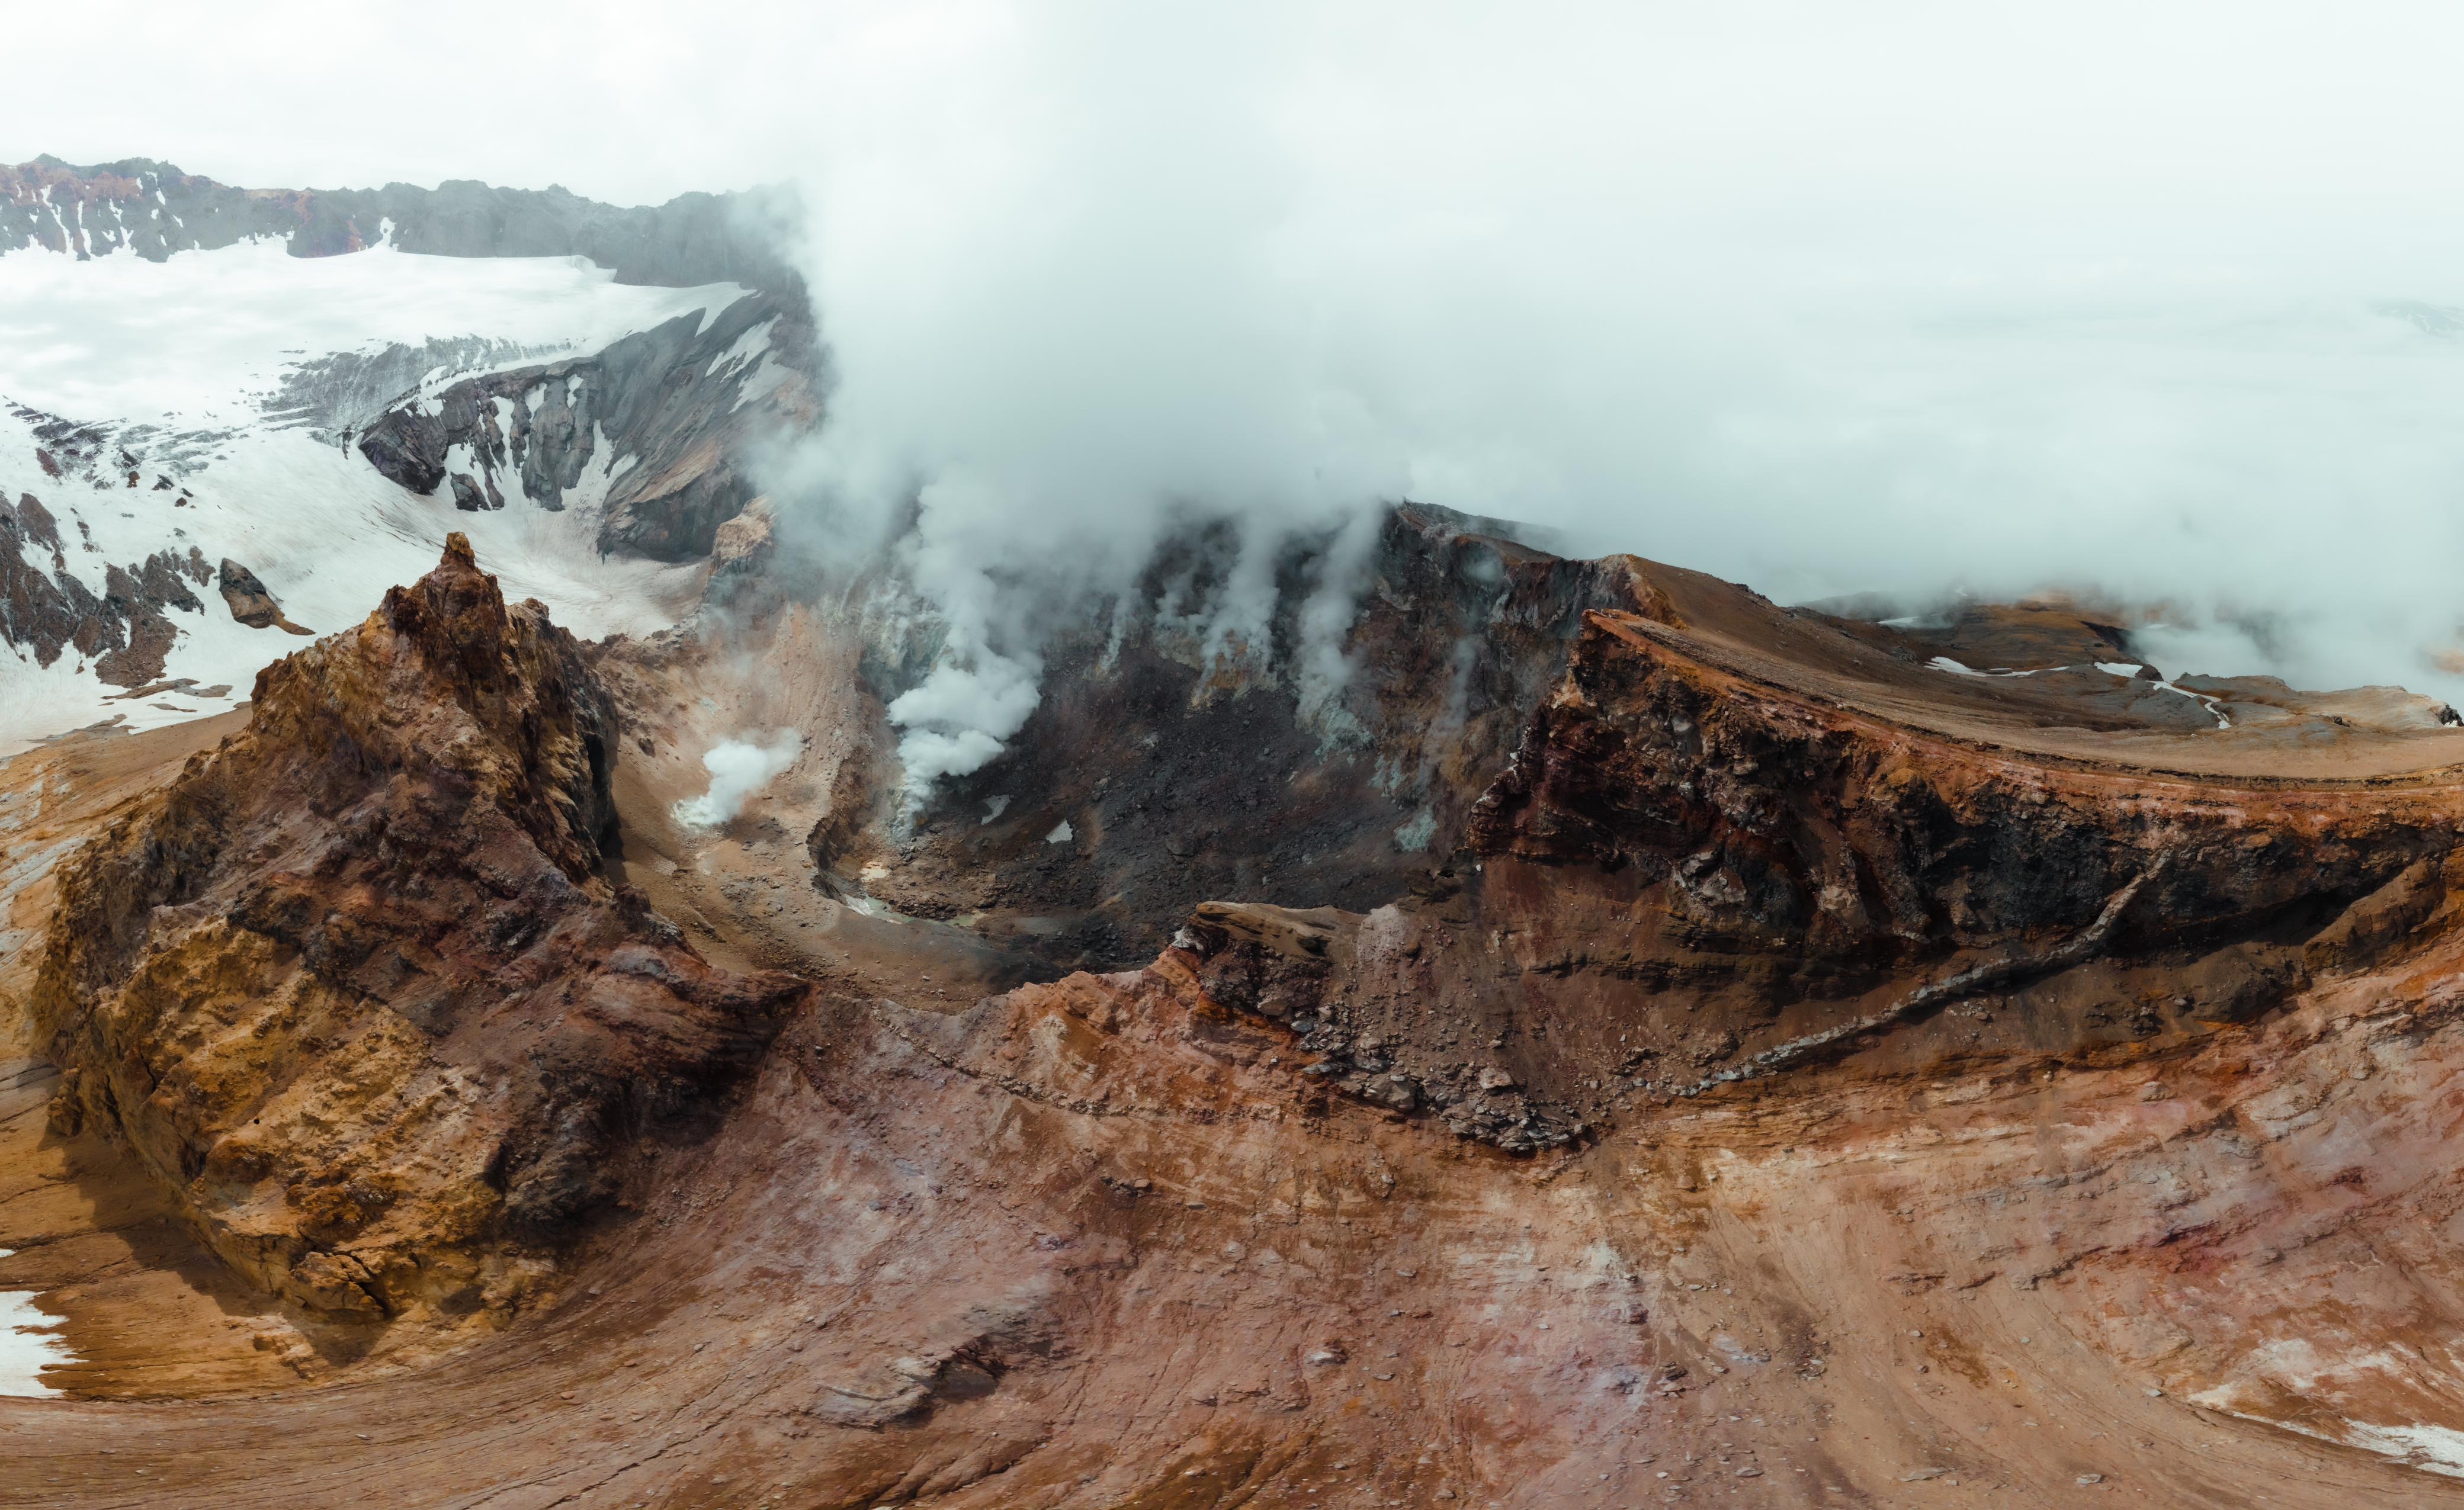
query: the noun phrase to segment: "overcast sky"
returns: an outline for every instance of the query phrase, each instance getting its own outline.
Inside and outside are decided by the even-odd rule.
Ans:
[[[815,207],[811,266],[846,379],[831,465],[941,477],[945,531],[1011,549],[1136,540],[1118,521],[1164,496],[1298,517],[1400,493],[1556,524],[1589,549],[1625,548],[1748,580],[1780,597],[2068,587],[2167,600],[2202,668],[2446,686],[2426,659],[2464,620],[2450,563],[2464,559],[2464,344],[2400,301],[2464,306],[2464,220],[2453,189],[2464,122],[2464,12],[2431,5],[1722,4],[1676,5],[819,5],[48,6],[12,14],[0,157],[154,155],[231,183],[308,187],[471,176],[627,202],[794,178]]]
[[[187,5],[84,0],[13,9],[7,127],[20,156],[43,149],[77,161],[161,154],[231,182],[307,186],[471,175],[631,202],[814,172],[817,138],[974,126],[1059,100],[963,98],[1010,58],[1055,85],[1092,74],[1139,74],[1156,97],[1221,90],[1227,137],[1272,130],[1305,176],[1382,158],[1426,188],[1433,170],[1478,190],[1537,174],[1545,185],[1775,215],[1801,228],[1993,206],[2057,218],[2079,209],[2176,223],[2226,208],[2293,225],[2317,212],[2369,212],[2435,235],[2438,191],[2464,107],[2453,85],[2464,20],[2438,4],[1867,4],[1353,5],[1177,7],[935,3],[809,5],[496,3]]]

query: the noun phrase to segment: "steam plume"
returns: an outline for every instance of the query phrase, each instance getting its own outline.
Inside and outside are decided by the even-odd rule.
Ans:
[[[994,756],[1036,706],[1042,631],[1056,607],[1128,582],[1167,527],[1197,514],[1238,517],[1247,554],[1207,642],[1228,653],[1271,611],[1276,543],[1403,496],[1545,524],[1583,551],[1630,550],[1750,582],[1788,602],[1877,590],[1908,602],[2058,590],[2144,605],[2149,651],[2168,672],[2272,672],[2307,686],[2391,682],[2464,698],[2449,565],[2463,546],[2464,221],[2424,208],[2416,185],[2444,171],[2393,97],[2464,128],[2444,78],[2361,45],[2372,94],[2293,122],[2281,101],[2311,97],[2320,38],[2213,30],[2092,5],[2024,48],[1975,13],[1885,5],[1848,21],[1820,7],[1749,4],[1705,11],[1578,5],[1549,12],[1264,6],[1227,14],[1127,5],[945,8],[931,27],[884,12],[832,41],[807,152],[811,280],[840,382],[822,441],[781,473],[816,537],[887,546],[947,628],[938,665],[893,707],[912,783],[967,772]],[[1315,685],[1339,687],[1349,592],[1329,585],[1306,608]]]
[[[706,793],[678,802],[675,815],[684,823],[700,827],[718,827],[737,818],[748,799],[793,764],[801,748],[801,737],[792,731],[781,731],[765,745],[746,739],[725,739],[704,754],[702,761],[711,777]]]

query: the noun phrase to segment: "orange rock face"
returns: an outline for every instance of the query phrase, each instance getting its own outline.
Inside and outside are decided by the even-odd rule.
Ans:
[[[262,672],[250,725],[114,826],[67,866],[32,1011],[50,1058],[63,1071],[54,1123],[108,1129],[171,1187],[215,1250],[269,1289],[319,1313],[375,1322],[418,1313],[446,1318],[517,1310],[540,1280],[560,1230],[611,1193],[637,1127],[680,1118],[755,1055],[806,989],[786,977],[743,978],[707,967],[665,922],[598,873],[614,821],[608,784],[616,736],[605,700],[570,641],[535,604],[508,605],[457,535],[435,573],[388,598],[365,623]]]

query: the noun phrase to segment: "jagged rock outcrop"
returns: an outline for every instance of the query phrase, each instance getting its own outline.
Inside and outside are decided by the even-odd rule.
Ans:
[[[2453,842],[2438,805],[2352,794],[2175,787],[1979,754],[1763,688],[1691,660],[1639,616],[1595,613],[1570,662],[1565,682],[1541,708],[1509,766],[1483,798],[1467,840],[1474,854],[1552,866],[1584,864],[1659,890],[1672,938],[1696,951],[1774,950],[1810,961],[1981,945],[2089,923],[2111,895],[2164,859],[2168,865],[2146,901],[2153,931],[2201,936],[2244,931],[2307,901],[2349,902]]]
[[[385,241],[406,252],[452,256],[582,256],[615,273],[618,282],[674,286],[734,281],[781,292],[801,292],[801,279],[781,255],[783,231],[798,215],[792,189],[773,186],[741,193],[682,195],[659,207],[620,208],[597,203],[554,186],[542,191],[503,188],[473,181],[448,181],[432,188],[398,184],[362,190],[241,189],[144,158],[82,167],[47,156],[0,169],[0,253],[38,248],[86,258],[122,251],[158,262],[178,252],[222,248],[243,239],[281,238],[295,256],[353,253]]]
[[[748,442],[817,416],[810,318],[799,303],[764,295],[738,299],[709,320],[692,314],[617,341],[595,355],[462,380],[430,398],[400,402],[367,424],[356,441],[361,454],[384,475],[418,493],[449,486],[455,508],[474,512],[513,506],[561,510],[577,490],[604,507],[597,537],[601,551],[681,561],[709,554],[721,525],[739,514],[757,492],[743,461]]]
[[[304,635],[314,632],[290,622],[281,609],[279,602],[255,574],[235,560],[226,558],[219,563],[217,587],[235,622],[256,628],[280,627],[292,633]]]
[[[64,1071],[54,1120],[115,1133],[167,1185],[217,1252],[258,1283],[306,1307],[347,1320],[503,1313],[521,1306],[543,1279],[558,1233],[612,1193],[637,1139],[697,1113],[809,990],[786,975],[738,976],[708,966],[665,920],[600,871],[614,823],[609,780],[618,746],[606,700],[568,637],[534,603],[508,605],[457,535],[433,574],[393,592],[363,624],[268,667],[257,679],[251,722],[67,864],[32,1007],[51,1058]]]
[[[203,585],[212,577],[201,552],[192,546],[184,558],[165,549],[131,566],[107,565],[100,598],[66,569],[65,547],[53,514],[29,492],[12,506],[0,499],[0,638],[31,654],[37,665],[49,667],[68,649],[92,662],[99,680],[132,689],[159,678],[176,632],[163,612],[169,607],[200,612],[202,605],[189,584]],[[49,573],[27,558],[31,550],[36,560],[49,557]]]

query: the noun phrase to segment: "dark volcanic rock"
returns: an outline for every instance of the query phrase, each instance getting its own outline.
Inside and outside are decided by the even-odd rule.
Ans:
[[[1511,764],[1483,799],[1467,838],[1475,854],[1550,864],[1587,864],[1664,889],[1670,913],[1694,939],[1721,947],[1772,949],[1816,958],[1945,945],[1974,946],[2088,924],[2111,894],[2165,858],[2148,908],[2171,932],[2242,931],[2291,907],[2331,897],[2341,906],[2452,843],[2436,817],[2392,806],[2258,799],[2235,808],[2116,803],[2111,778],[2079,780],[2057,769],[1982,757],[1864,718],[1757,688],[1692,662],[1633,616],[1592,614],[1561,688],[1539,711]]]
[[[93,661],[99,680],[131,689],[158,678],[176,633],[163,612],[171,606],[193,612],[203,609],[189,583],[203,584],[211,577],[201,554],[192,546],[185,558],[165,550],[130,567],[107,566],[104,596],[98,598],[67,570],[56,523],[50,512],[33,494],[22,494],[13,508],[0,501],[0,639],[31,652],[37,666],[49,667],[68,648]],[[29,549],[51,558],[50,574],[27,558]]]
[[[32,1006],[63,1079],[55,1120],[122,1136],[223,1256],[264,1285],[313,1309],[373,1320],[423,1309],[444,1317],[519,1306],[546,1271],[555,1232],[607,1195],[638,1136],[674,1123],[755,1055],[808,988],[783,975],[737,976],[706,965],[672,928],[598,869],[614,820],[609,782],[617,747],[610,711],[571,639],[534,602],[508,607],[456,535],[435,573],[392,592],[370,621],[261,672],[250,726],[147,799],[67,865]]]
[[[1064,633],[1046,646],[1043,701],[1002,755],[971,776],[942,783],[904,835],[895,832],[893,769],[841,805],[812,843],[818,864],[840,889],[866,889],[900,909],[929,915],[1006,909],[1069,920],[1065,930],[1017,938],[1054,967],[1115,969],[1152,957],[1193,906],[1216,896],[1272,896],[1295,906],[1365,909],[1403,893],[1457,846],[1467,816],[1556,678],[1587,608],[1666,612],[1665,599],[1624,559],[1572,561],[1514,542],[1489,522],[1408,504],[1386,513],[1376,536],[1347,564],[1333,537],[1298,541],[1276,566],[1276,604],[1262,644],[1208,646],[1204,623],[1231,585],[1238,540],[1226,531],[1196,530],[1162,552],[1131,601],[1087,614],[1095,629]],[[1331,584],[1357,593],[1357,616],[1341,645],[1312,645],[1303,618]],[[930,648],[867,667],[884,703],[923,674]],[[898,857],[891,877],[858,885],[854,873],[884,851]]]
[[[49,667],[77,634],[80,623],[78,606],[50,575],[25,558],[28,546],[51,557],[55,571],[65,565],[56,528],[47,509],[31,494],[22,494],[13,509],[0,501],[0,631],[11,645],[32,649],[39,665]]]
[[[406,405],[390,410],[365,427],[357,445],[361,452],[384,476],[415,492],[431,493],[446,478],[445,456],[450,444],[440,421],[417,405]]]
[[[218,590],[236,622],[255,628],[291,627],[278,603],[265,584],[247,567],[230,558],[223,558],[218,573]]]
[[[746,443],[780,427],[807,423],[813,416],[815,357],[809,321],[800,303],[763,295],[739,299],[709,319],[690,314],[617,341],[596,355],[463,380],[426,402],[402,402],[364,427],[358,449],[382,473],[417,492],[431,493],[448,480],[446,459],[453,447],[467,447],[478,471],[451,477],[454,505],[467,510],[520,504],[561,511],[568,493],[608,478],[598,540],[602,551],[682,561],[709,554],[720,526],[740,514],[756,493],[739,457]],[[729,354],[765,340],[766,358]]]

